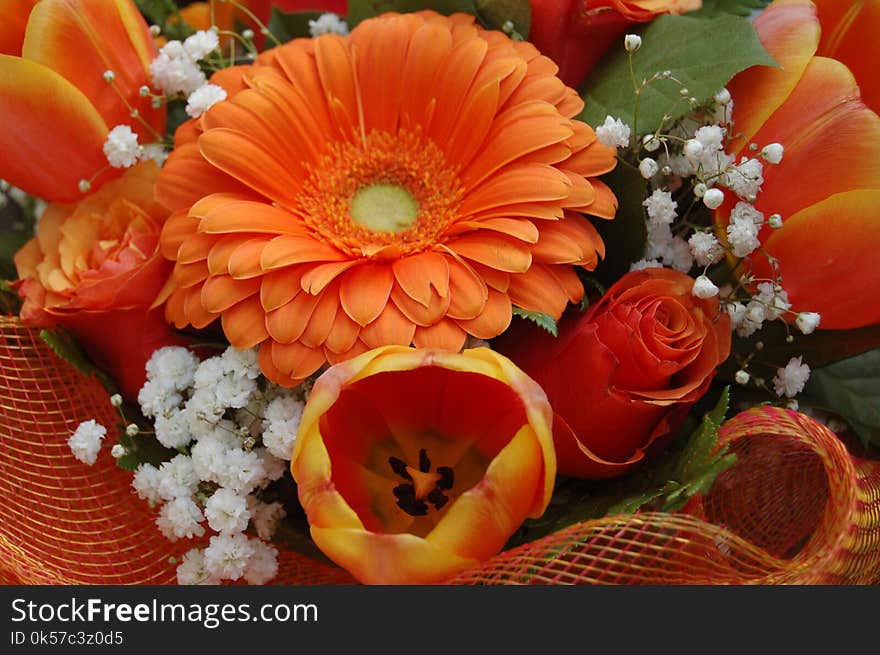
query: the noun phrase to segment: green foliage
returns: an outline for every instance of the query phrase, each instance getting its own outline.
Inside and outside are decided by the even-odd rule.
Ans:
[[[195,31],[181,18],[178,6],[173,0],[135,0],[136,5],[149,22],[162,27],[162,34],[172,40],[183,40]]]
[[[861,354],[812,371],[805,389],[805,396],[812,404],[837,413],[851,425],[864,444],[880,445],[880,348]]]
[[[513,307],[513,315],[530,320],[542,328],[555,337],[558,336],[558,329],[556,321],[553,317],[545,313],[525,310],[518,307]]]
[[[19,314],[21,307],[21,301],[18,295],[9,285],[6,281],[0,279],[0,315],[14,316]]]
[[[36,199],[28,197],[21,205],[0,189],[0,279],[13,279],[17,277],[16,269],[13,260],[15,253],[32,237],[34,232]]]
[[[771,0],[703,0],[703,4],[702,8],[688,14],[688,16],[697,17],[714,17],[723,14],[730,14],[747,17],[754,11],[762,9],[766,7],[770,4]]]
[[[674,512],[680,510],[695,494],[708,492],[719,474],[736,464],[736,455],[728,452],[727,446],[717,449],[718,431],[729,408],[729,391],[725,387],[715,407],[706,414],[696,428],[686,425],[682,430],[685,443],[627,477],[603,482],[594,482],[561,478],[557,482],[550,505],[542,517],[526,522],[505,547],[511,547],[539,538],[575,523],[608,515],[633,513],[643,508],[655,511]]]
[[[168,461],[179,453],[175,450],[166,448],[160,444],[153,434],[140,434],[133,437],[128,435],[125,431],[125,426],[120,426],[119,443],[126,448],[126,454],[116,460],[116,465],[128,471],[134,471],[142,464],[151,464],[157,467],[164,462]]]
[[[627,272],[632,263],[643,258],[647,240],[647,230],[645,220],[645,213],[642,203],[646,194],[647,182],[635,167],[620,159],[617,167],[602,177],[618,198],[619,204],[615,218],[610,221],[597,218],[590,219],[602,238],[606,248],[606,258],[596,267],[595,276],[604,286],[609,286]]]
[[[388,12],[408,13],[421,10],[430,9],[445,15],[461,12],[473,14],[478,13],[473,0],[349,0],[347,21],[350,28],[354,27],[363,20]]]
[[[267,26],[269,30],[281,43],[285,43],[297,38],[310,38],[309,23],[310,20],[316,20],[321,16],[322,12],[318,11],[300,11],[288,13],[281,10],[273,6],[270,19]]]
[[[774,61],[762,46],[752,25],[745,18],[729,15],[706,18],[666,15],[652,22],[642,33],[643,43],[632,59],[635,84],[668,70],[675,79],[657,79],[642,89],[637,111],[633,78],[630,73],[628,57],[621,43],[589,79],[583,93],[585,108],[579,118],[594,126],[602,124],[607,114],[619,118],[642,134],[656,131],[664,122],[664,115],[672,122],[690,112],[692,107],[679,92],[684,87],[700,103],[706,102],[738,72],[755,65],[774,65]]]
[[[484,26],[490,29],[501,30],[503,25],[508,21],[512,21],[515,32],[527,40],[530,29],[531,17],[531,8],[529,0],[473,0],[478,19]]]

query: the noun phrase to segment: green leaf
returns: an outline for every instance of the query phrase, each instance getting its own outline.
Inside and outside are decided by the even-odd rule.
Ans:
[[[128,435],[125,431],[125,426],[120,426],[120,434],[118,442],[126,448],[126,454],[116,460],[116,465],[128,471],[134,471],[142,464],[150,464],[157,467],[164,462],[168,461],[178,454],[178,450],[164,448],[152,434],[140,434],[133,437]]]
[[[353,28],[362,21],[368,18],[374,17],[386,12],[408,13],[428,9],[436,11],[444,15],[448,15],[459,12],[468,13],[476,15],[476,8],[473,0],[349,0],[348,7],[347,21],[350,28]]]
[[[518,307],[513,307],[512,310],[513,315],[530,320],[548,332],[555,337],[558,336],[558,330],[556,320],[551,316],[545,313],[529,311]]]
[[[680,458],[677,472],[676,479],[684,482],[698,477],[703,469],[712,459],[710,454],[716,445],[718,430],[723,422],[729,407],[729,388],[725,387],[719,400],[715,407],[705,415],[702,422],[692,435]]]
[[[821,407],[838,414],[851,424],[865,444],[871,442],[880,445],[880,348],[812,371],[804,392],[806,397]]]
[[[692,17],[713,17],[723,14],[730,14],[747,17],[751,15],[754,11],[762,9],[766,7],[770,4],[771,0],[703,0],[703,5],[701,9],[686,14]]]
[[[503,25],[508,21],[512,22],[515,30],[523,39],[527,39],[530,30],[531,14],[531,8],[529,0],[473,0],[478,18],[483,25],[489,29],[501,30]]]
[[[147,19],[152,23],[157,25],[164,26],[169,17],[179,11],[173,0],[135,0],[136,6]]]
[[[34,213],[35,199],[28,197],[23,205],[20,205],[4,192],[0,191],[0,278],[12,279],[18,276],[13,259],[15,253],[34,235]]]
[[[308,11],[284,12],[273,5],[269,22],[267,26],[269,30],[281,43],[285,43],[297,38],[310,38],[309,21],[317,20],[323,13],[319,11]]]
[[[643,45],[632,57],[636,84],[668,69],[680,84],[671,79],[658,79],[643,89],[638,105],[638,125],[635,118],[636,99],[627,56],[621,43],[589,79],[583,93],[585,108],[579,118],[593,126],[601,125],[607,115],[619,118],[632,127],[637,134],[652,133],[662,125],[665,114],[673,121],[690,112],[692,107],[678,92],[684,87],[688,89],[688,95],[703,103],[719,90],[737,73],[752,66],[775,64],[760,42],[754,29],[747,19],[724,14],[714,18],[697,18],[665,15],[652,22],[642,33]]]
[[[597,218],[589,219],[602,237],[606,250],[606,258],[600,262],[593,274],[607,288],[629,270],[631,264],[643,258],[647,240],[647,231],[645,219],[645,211],[642,204],[646,194],[647,182],[635,167],[620,159],[616,168],[600,178],[614,191],[619,203],[615,218],[609,221]]]
[[[86,376],[96,376],[107,388],[112,390],[115,385],[108,376],[92,364],[79,347],[75,340],[66,332],[60,329],[52,331],[44,329],[40,331],[40,338],[47,343],[58,356]]]

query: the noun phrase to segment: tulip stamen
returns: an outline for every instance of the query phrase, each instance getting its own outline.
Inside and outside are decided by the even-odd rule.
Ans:
[[[411,516],[425,516],[428,511],[428,502],[438,511],[448,503],[449,497],[443,492],[452,489],[454,481],[454,472],[452,468],[444,466],[438,467],[435,472],[431,472],[431,463],[425,449],[421,449],[419,453],[419,464],[418,469],[410,466],[404,461],[396,457],[389,457],[389,465],[395,474],[407,481],[394,488],[393,492],[397,500],[397,505]]]

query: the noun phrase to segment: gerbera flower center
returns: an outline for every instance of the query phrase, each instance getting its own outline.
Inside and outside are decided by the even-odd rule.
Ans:
[[[354,222],[374,231],[385,232],[399,232],[408,228],[415,222],[418,216],[419,208],[418,204],[411,194],[404,187],[388,184],[376,184],[367,187],[363,187],[356,192],[351,203],[351,215]]]
[[[393,257],[426,250],[443,241],[446,230],[458,217],[458,207],[464,194],[455,169],[447,163],[444,154],[437,145],[415,132],[400,130],[395,134],[375,130],[356,142],[340,141],[332,145],[329,153],[312,169],[300,195],[297,209],[303,220],[315,233],[353,257]]]

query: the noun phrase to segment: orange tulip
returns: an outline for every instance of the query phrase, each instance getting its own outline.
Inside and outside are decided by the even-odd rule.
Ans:
[[[304,411],[290,466],[316,543],[323,552],[365,584],[437,583],[496,554],[525,518],[541,516],[551,498],[556,468],[551,431],[551,409],[541,388],[504,357],[487,349],[466,350],[462,354],[390,346],[373,350],[329,369],[317,380]]]
[[[753,22],[762,42],[782,68],[756,67],[737,75],[729,86],[734,99],[735,131],[743,136],[732,144],[731,152],[744,151],[751,142],[762,146],[776,141],[786,147],[782,163],[764,167],[764,184],[755,204],[764,214],[780,213],[785,224],[775,231],[767,225],[759,236],[767,253],[777,259],[783,283],[795,311],[819,311],[822,329],[854,328],[880,322],[880,303],[865,301],[880,277],[880,223],[877,212],[880,201],[880,118],[860,100],[858,85],[851,72],[837,60],[814,56],[821,31],[814,7],[808,0],[777,0]],[[766,257],[753,256],[754,274],[762,278],[774,275]],[[724,224],[734,202],[729,201],[716,215]]]
[[[861,0],[853,2],[845,2],[841,0],[814,0],[822,30],[817,55],[837,59],[846,65],[854,75],[860,87],[862,99],[866,105],[875,111],[880,111],[880,68],[877,63],[880,59],[880,41],[877,37],[877,31],[880,26],[880,0]]]
[[[165,110],[152,108],[149,99],[140,97],[139,88],[149,83],[149,63],[157,53],[146,23],[131,0],[39,0],[30,14],[20,56],[0,55],[0,147],[4,154],[0,161],[0,177],[36,196],[52,201],[69,202],[80,198],[79,181],[90,179],[108,166],[102,149],[109,130],[120,124],[128,124],[139,134],[141,143],[150,143],[156,140],[150,129],[131,117],[131,108],[136,108],[146,123],[158,133],[165,133]],[[121,174],[120,169],[109,169],[92,181],[93,189]],[[112,70],[116,78],[112,85],[103,78],[106,70]],[[7,2],[0,3],[0,16],[6,11]]]
[[[20,56],[29,14],[38,0],[0,0],[0,54]]]

